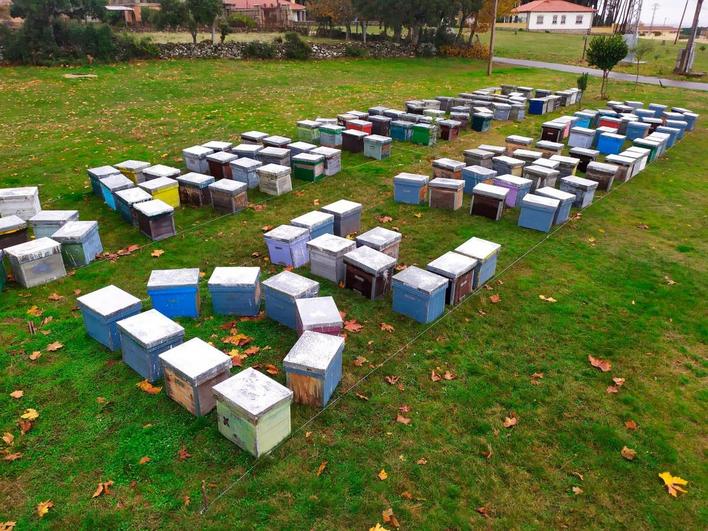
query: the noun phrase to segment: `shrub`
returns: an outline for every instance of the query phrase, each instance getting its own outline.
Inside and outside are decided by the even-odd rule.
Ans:
[[[234,29],[249,29],[256,28],[257,24],[255,20],[243,14],[237,13],[232,13],[227,17],[227,21],[230,27]]]
[[[470,59],[488,59],[489,55],[489,48],[479,42],[476,42],[471,45],[450,45],[441,47],[439,50],[440,55],[451,57],[458,57]]]
[[[347,43],[345,45],[344,54],[346,57],[359,58],[364,57],[368,55],[368,50],[364,47],[353,44]]]
[[[254,41],[246,44],[242,51],[242,57],[249,59],[273,59],[276,55],[276,51],[274,45],[259,41]]]
[[[434,57],[437,52],[435,45],[431,43],[421,43],[416,50],[416,55],[420,57]]]
[[[286,58],[298,60],[306,60],[311,56],[312,50],[311,46],[302,39],[298,33],[294,32],[287,32],[285,35],[284,53]]]
[[[577,85],[577,88],[583,91],[586,91],[588,84],[589,79],[589,75],[586,71],[578,77],[576,81]]]
[[[126,33],[115,35],[115,43],[117,50],[117,54],[118,58],[123,60],[132,59],[143,59],[159,57],[159,48],[153,43],[149,37],[138,37],[132,34]]]

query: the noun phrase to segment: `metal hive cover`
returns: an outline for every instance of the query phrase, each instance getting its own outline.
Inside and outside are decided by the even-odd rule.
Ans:
[[[203,159],[207,157],[207,155],[212,154],[215,150],[200,145],[196,145],[183,149],[183,155],[187,155],[199,158],[199,159]]]
[[[141,302],[138,298],[114,285],[109,285],[77,298],[77,301],[82,305],[100,315],[106,317],[110,316]]]
[[[362,246],[344,255],[345,262],[350,263],[372,274],[377,274],[394,266],[398,262],[395,258],[375,250],[366,246]]]
[[[231,358],[219,350],[199,338],[193,338],[159,355],[162,362],[183,375],[193,384],[198,385],[222,372],[231,368],[232,364]]]
[[[501,249],[501,245],[490,241],[475,237],[473,237],[462,244],[455,249],[455,252],[480,260],[485,260]]]
[[[163,288],[189,286],[196,286],[199,281],[199,268],[185,268],[183,269],[153,270],[150,276],[147,284],[147,288]]]
[[[472,270],[477,264],[477,260],[473,258],[455,252],[449,251],[426,265],[428,269],[442,276],[456,278]]]
[[[134,204],[134,208],[145,215],[149,217],[160,215],[174,212],[174,208],[166,203],[160,200],[148,200],[150,201],[145,201]]]
[[[376,227],[356,237],[356,242],[359,244],[364,244],[379,250],[384,247],[401,241],[402,237],[401,233],[397,232],[381,227]]]
[[[177,179],[178,182],[197,186],[201,188],[207,186],[215,181],[214,177],[207,175],[199,173],[194,172],[190,172],[180,176]]]
[[[213,272],[208,282],[209,287],[219,286],[226,287],[253,287],[258,281],[260,273],[260,267],[216,267]]]
[[[214,386],[212,391],[216,397],[244,415],[253,421],[257,420],[274,408],[284,403],[292,400],[293,392],[276,381],[252,368],[247,368],[234,376]]]
[[[118,322],[117,327],[129,335],[145,348],[151,348],[167,340],[184,335],[184,328],[176,322],[170,319],[154,309],[149,310],[132,316]]]
[[[281,292],[296,298],[301,296],[316,288],[319,288],[319,283],[306,277],[297,274],[289,271],[284,271],[263,281],[263,285],[274,290]]]
[[[298,227],[290,225],[281,225],[264,234],[265,238],[276,240],[288,243],[299,238],[309,235],[309,229],[302,227]]]
[[[331,234],[324,234],[306,243],[308,247],[336,254],[345,251],[349,251],[354,249],[356,245],[354,241]]]
[[[62,243],[82,242],[88,234],[98,229],[98,221],[69,221],[52,234],[52,239]]]
[[[344,345],[344,339],[338,336],[309,331],[305,331],[295,344],[291,349],[283,361],[283,366],[286,368],[312,371],[323,375],[332,361]]]
[[[333,203],[321,207],[321,210],[336,215],[344,215],[358,211],[362,211],[362,205],[359,203],[353,202],[345,199],[341,199]]]
[[[343,321],[335,302],[333,298],[329,296],[327,297],[298,298],[295,302],[299,316],[304,328],[306,328],[317,325],[326,325],[331,326],[342,325]]]
[[[448,283],[448,279],[442,276],[420,268],[416,266],[410,266],[392,277],[395,282],[399,282],[425,293],[430,294],[442,287],[446,287]]]
[[[311,229],[334,222],[334,215],[319,211],[312,211],[292,219],[291,224],[295,226],[304,227]]]

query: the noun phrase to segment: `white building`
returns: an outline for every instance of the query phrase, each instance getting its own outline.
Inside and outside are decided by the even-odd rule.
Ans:
[[[595,9],[563,0],[536,0],[513,9],[512,13],[521,18],[525,18],[527,31],[533,31],[587,33],[591,30]]]

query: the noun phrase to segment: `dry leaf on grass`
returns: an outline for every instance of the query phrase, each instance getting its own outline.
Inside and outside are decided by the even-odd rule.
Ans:
[[[380,523],[377,522],[375,526],[369,528],[369,531],[388,531],[387,529],[383,527]]]
[[[115,483],[110,480],[105,482],[99,482],[95,491],[91,497],[94,498],[104,495],[110,494],[109,488]]]
[[[42,315],[44,311],[35,305],[33,305],[27,310],[27,314],[33,316],[38,317]]]
[[[355,366],[360,367],[361,367],[368,361],[367,358],[366,358],[362,356],[357,356],[357,357],[353,362]]]
[[[29,355],[29,359],[32,361],[35,361],[41,357],[41,352],[39,351],[34,351],[33,353]]]
[[[182,461],[186,460],[192,457],[192,456],[187,450],[185,447],[181,447],[178,451],[178,458],[181,462]]]
[[[48,296],[48,300],[53,301],[59,301],[63,299],[64,297],[55,292],[56,293],[53,293]]]
[[[8,445],[12,445],[14,441],[14,437],[13,433],[5,432],[2,437],[2,440]]]
[[[18,426],[20,429],[21,434],[24,435],[29,432],[32,428],[33,426],[33,422],[26,420],[21,420],[18,422]]]
[[[383,323],[380,323],[380,329],[383,331],[391,333],[395,331],[395,329],[392,325],[385,323],[381,322]]]
[[[7,521],[3,522],[0,522],[0,531],[13,531],[16,525],[16,521]]]
[[[501,298],[499,294],[494,294],[490,296],[489,299],[491,303],[496,304],[500,302],[501,300]]]
[[[602,372],[609,372],[612,366],[611,362],[597,358],[593,357],[592,355],[588,355],[588,360],[592,366],[598,369]]]
[[[484,506],[482,506],[477,508],[476,507],[475,511],[485,518],[490,518],[489,509]]]
[[[11,391],[10,396],[11,398],[16,399],[22,398],[24,395],[24,391],[22,390],[16,390],[12,392]]]
[[[51,342],[47,347],[47,351],[50,352],[54,352],[59,350],[63,348],[63,344],[59,342]]]
[[[450,381],[456,379],[456,373],[455,375],[454,371],[446,370],[443,375],[443,379]]]
[[[355,333],[359,333],[363,328],[363,325],[359,324],[356,319],[352,319],[344,322],[344,329],[349,332]]]
[[[279,372],[278,368],[275,365],[271,364],[265,364],[265,369],[267,373],[274,376],[278,374]]]
[[[677,476],[672,476],[671,472],[664,472],[659,474],[660,480],[661,478],[665,485],[669,494],[674,497],[677,497],[679,492],[684,493],[688,492],[681,487],[688,485],[688,481],[682,478]]]
[[[23,454],[18,452],[17,453],[13,453],[5,455],[3,458],[4,461],[12,462],[17,460],[21,458]]]
[[[577,486],[573,486],[571,490],[572,490],[573,494],[577,496],[583,493],[583,489]]]
[[[395,516],[392,507],[382,511],[382,516],[384,523],[389,524],[396,528],[400,528],[400,524]]]
[[[156,249],[151,252],[151,257],[158,258],[163,255],[165,251],[160,249]]]
[[[540,293],[539,298],[540,299],[547,302],[554,303],[558,301],[556,299],[552,297],[548,297]]]
[[[29,408],[25,410],[25,412],[21,415],[21,419],[25,420],[32,421],[36,420],[39,416],[39,414],[36,409],[30,408]]]
[[[442,379],[440,375],[434,370],[433,371],[432,369],[430,379],[431,377],[431,381],[436,382],[440,381]]]
[[[385,215],[381,215],[376,218],[380,223],[388,223],[394,220],[393,219],[391,216]]]
[[[317,470],[316,475],[318,478],[323,473],[329,461],[325,460],[319,466]]]
[[[154,386],[146,380],[144,380],[135,385],[137,388],[148,394],[155,395],[160,393],[162,387],[158,387]]]
[[[43,518],[49,511],[50,509],[54,507],[54,503],[50,500],[45,501],[41,502],[36,506],[36,511],[39,518]]]
[[[385,469],[381,469],[381,470],[377,475],[378,478],[382,481],[388,479],[388,475]]]
[[[384,377],[385,381],[390,385],[394,385],[398,383],[400,379],[400,377],[396,376],[388,375]]]
[[[411,423],[412,419],[409,418],[404,416],[399,413],[396,418],[396,422],[401,424],[408,425]]]
[[[144,465],[150,462],[151,462],[151,458],[147,456],[144,456],[140,458],[139,463],[140,465]]]
[[[621,450],[621,454],[623,458],[630,461],[634,460],[636,457],[636,451],[627,447],[628,446],[624,446]]]
[[[425,458],[419,458],[416,463],[419,465],[426,465],[428,462],[429,461]]]
[[[364,401],[368,401],[369,399],[368,397],[360,393],[355,393],[355,396],[360,399]]]
[[[637,423],[633,420],[629,419],[630,420],[625,421],[625,427],[629,430],[636,430],[638,427]]]
[[[506,428],[510,428],[517,425],[518,423],[518,419],[515,414],[512,413],[511,416],[504,417],[503,426]]]

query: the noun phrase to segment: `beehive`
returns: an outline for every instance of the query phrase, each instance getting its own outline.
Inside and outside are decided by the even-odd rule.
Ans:
[[[545,196],[531,194],[527,194],[521,201],[521,210],[518,222],[518,226],[545,232],[550,231],[560,204],[559,200]]]
[[[440,136],[442,140],[451,141],[455,140],[459,135],[462,124],[461,122],[452,119],[448,120],[443,119],[438,121],[437,124],[440,130]]]
[[[112,351],[120,350],[120,337],[117,322],[141,312],[142,304],[138,298],[113,285],[110,285],[77,298],[77,303],[81,311],[85,329],[88,335]]]
[[[306,142],[301,141],[297,141],[287,145],[287,149],[289,149],[291,153],[291,158],[302,153],[308,153],[317,147],[316,145]]]
[[[533,164],[535,165],[525,166],[523,172],[523,177],[532,181],[531,192],[546,186],[555,187],[558,179],[560,175],[559,171],[547,167]]]
[[[295,303],[295,299],[316,297],[319,293],[319,283],[315,281],[289,271],[284,271],[262,282],[266,308],[266,316],[292,329],[296,329],[297,323],[297,315]]]
[[[215,152],[227,152],[231,150],[233,146],[233,142],[212,140],[201,145],[206,148],[211,149]]]
[[[508,174],[518,176],[522,175],[523,168],[526,163],[522,160],[502,155],[493,157],[492,162],[492,168],[496,171],[498,175],[503,175]]]
[[[195,318],[199,316],[200,303],[199,290],[199,268],[194,268],[181,269],[157,270],[152,271],[147,284],[147,292],[151,298],[153,307],[167,317],[190,317]]]
[[[361,153],[364,149],[364,138],[368,135],[365,132],[351,129],[347,129],[342,134],[342,149],[354,153]]]
[[[269,195],[278,196],[292,191],[291,170],[289,166],[274,164],[267,164],[257,169],[259,181],[259,187],[260,191]]]
[[[594,161],[588,164],[585,174],[585,178],[597,182],[599,190],[609,191],[611,188],[615,178],[619,171],[619,167],[613,164],[602,163]]]
[[[209,174],[209,168],[207,156],[215,152],[214,150],[198,145],[183,149],[182,153],[184,162],[187,169],[192,172],[204,174]]]
[[[134,187],[134,182],[121,174],[113,175],[100,179],[99,183],[101,188],[103,198],[106,205],[113,210],[116,210],[115,194],[116,192]]]
[[[425,324],[433,321],[443,314],[445,305],[445,299],[448,282],[447,278],[415,266],[410,266],[393,276],[392,284],[393,294],[393,311],[407,316],[421,323]]]
[[[390,126],[392,119],[388,117],[380,115],[369,116],[369,120],[372,124],[372,134],[374,134],[388,137],[390,134]]]
[[[307,242],[310,259],[310,270],[313,275],[325,278],[337,284],[343,281],[345,277],[344,255],[356,248],[356,242],[331,234],[325,234],[312,239]]]
[[[213,183],[208,186],[208,190],[210,195],[210,201],[213,209],[219,212],[226,213],[236,213],[246,208],[248,204],[247,184],[235,180],[223,179]]]
[[[268,147],[281,148],[286,148],[288,144],[292,144],[292,139],[288,137],[277,135],[273,135],[263,138],[262,142],[264,146]]]
[[[531,147],[533,143],[533,138],[519,135],[508,135],[505,140],[506,150],[506,154],[510,156],[518,149],[525,149]]]
[[[560,190],[573,194],[576,198],[573,204],[574,207],[581,208],[585,208],[591,204],[596,190],[598,186],[598,182],[574,176],[562,177],[560,183]]]
[[[66,276],[66,272],[61,253],[61,244],[49,238],[40,238],[6,248],[5,250],[16,281],[25,288],[30,288],[41,285]]]
[[[378,251],[397,259],[399,255],[399,249],[402,236],[399,232],[394,231],[381,227],[376,227],[356,237],[357,246],[367,246]]]
[[[256,160],[258,159],[258,154],[264,147],[260,144],[240,144],[232,148],[231,152],[235,155],[237,155],[238,159],[246,158]]]
[[[620,182],[625,182],[633,176],[634,172],[634,167],[636,162],[635,158],[624,156],[622,153],[618,155],[608,155],[605,160],[606,164],[611,164],[617,166],[617,171],[615,175],[615,181]]]
[[[147,162],[134,160],[127,160],[115,165],[115,168],[119,170],[123,175],[131,180],[134,184],[138,184],[146,180],[143,174],[143,170],[151,166],[151,164]]]
[[[463,152],[466,166],[481,166],[487,168],[492,169],[492,158],[496,155],[492,152],[483,150],[484,149],[468,149]]]
[[[570,149],[569,153],[571,157],[578,159],[579,161],[577,168],[580,172],[585,172],[589,163],[595,161],[599,156],[599,151],[592,149],[575,147]]]
[[[41,211],[38,188],[33,186],[28,187],[12,188],[4,188],[0,189],[0,216],[4,217],[8,216],[15,215],[24,220],[28,220]]]
[[[0,249],[3,249],[24,243],[28,241],[28,224],[26,221],[15,215],[8,215],[8,216],[0,218]],[[39,236],[34,235],[39,238],[44,236]],[[45,236],[52,236],[50,234]]]
[[[254,159],[245,157],[234,160],[230,163],[233,180],[246,184],[249,189],[257,188],[259,185],[259,181],[257,169],[263,165],[263,163]]]
[[[343,199],[327,205],[320,208],[321,211],[334,215],[334,234],[338,236],[345,237],[350,234],[359,232],[361,224],[361,220],[362,204]]]
[[[558,170],[560,173],[561,177],[570,176],[575,174],[577,168],[580,161],[579,159],[573,157],[569,157],[558,155],[554,155],[549,159],[559,163]]]
[[[495,275],[497,260],[501,245],[481,238],[473,237],[468,240],[456,248],[455,252],[477,260],[477,264],[475,267],[473,288],[476,290],[483,285]]]
[[[79,267],[84,266],[95,260],[98,255],[103,252],[103,248],[99,232],[99,226],[97,221],[70,221],[65,224],[52,235],[52,239],[61,244],[61,250],[62,256],[66,265],[72,267]]]
[[[392,274],[397,261],[396,259],[366,246],[362,246],[344,255],[345,273],[345,287],[351,289],[372,300],[383,296],[390,290]]]
[[[297,227],[290,225],[281,225],[264,234],[264,239],[268,249],[271,263],[297,268],[308,263],[309,259],[306,243],[310,238],[309,231],[307,228]]]
[[[558,200],[559,204],[554,217],[553,222],[555,224],[562,224],[568,220],[573,203],[575,200],[575,195],[550,187],[543,187],[535,191],[536,194],[540,196],[547,197]]]
[[[394,177],[394,201],[402,203],[418,205],[422,203],[427,202],[429,177],[423,175],[413,174],[403,172]]]
[[[463,197],[465,182],[459,179],[439,178],[434,178],[429,183],[429,207],[453,210],[461,208],[463,201]]]
[[[175,235],[176,231],[174,221],[174,208],[160,200],[150,200],[133,204],[133,208],[136,213],[138,226],[143,234],[155,241],[159,241]]]
[[[292,170],[295,178],[311,182],[315,182],[321,180],[324,176],[324,164],[325,159],[323,155],[308,153],[302,153],[292,157]]]
[[[479,132],[484,132],[488,131],[491,127],[491,123],[493,119],[493,114],[485,112],[475,112],[472,116],[472,130]]]
[[[299,140],[306,142],[319,143],[320,137],[320,123],[312,120],[301,120],[297,122],[297,136]]]
[[[241,142],[249,144],[263,144],[264,139],[269,137],[270,135],[266,133],[258,131],[248,131],[241,134],[240,139],[241,137]]]
[[[180,206],[179,184],[177,180],[166,177],[160,177],[143,182],[139,186],[150,194],[155,199],[160,200],[173,207],[176,208]]]
[[[324,172],[325,176],[332,176],[337,174],[341,169],[341,150],[329,147],[323,146],[312,150],[311,154],[322,155],[324,158]]]
[[[32,227],[35,238],[50,237],[60,228],[69,221],[77,221],[79,218],[79,212],[76,210],[42,210],[29,220],[29,225]],[[0,229],[0,241],[2,238],[4,230]],[[2,225],[2,219],[8,218],[0,218],[0,225]],[[1,242],[0,247],[4,247]]]
[[[289,149],[277,147],[268,146],[258,152],[258,159],[265,165],[269,165],[274,164],[289,167],[291,162],[291,154]]]
[[[302,335],[306,331],[316,332],[338,336],[342,332],[343,321],[335,302],[332,297],[314,297],[312,298],[304,298],[296,300],[297,329],[298,335]]]
[[[364,156],[378,160],[382,160],[390,157],[391,153],[392,139],[389,137],[378,135],[372,135],[365,136],[364,141]]]
[[[437,143],[437,130],[435,126],[427,123],[415,123],[412,127],[412,131],[410,141],[415,144],[426,146],[431,146]]]
[[[211,296],[213,312],[218,315],[228,315],[251,316],[259,315],[261,297],[260,276],[260,267],[216,267],[213,272],[208,282],[208,289]]]
[[[312,211],[292,219],[289,223],[296,227],[300,227],[308,229],[311,240],[325,234],[334,234],[334,215],[319,211]]]
[[[609,133],[602,133],[597,142],[597,149],[602,154],[618,154],[622,149],[622,147],[626,139],[626,137],[622,135]]]
[[[401,141],[410,141],[412,136],[413,130],[413,123],[408,121],[393,119],[390,124],[390,135],[394,140]]]
[[[112,166],[107,165],[88,169],[87,172],[88,173],[93,194],[100,198],[103,198],[103,193],[100,184],[100,179],[113,175],[117,175],[121,173],[118,169]],[[2,203],[0,200],[0,215],[9,215],[2,211]],[[41,209],[37,208],[37,212]]]
[[[438,258],[428,263],[427,270],[448,279],[445,297],[446,304],[455,305],[462,301],[466,296],[473,292],[474,270],[477,264],[477,260],[454,252],[447,252]]]
[[[533,180],[521,177],[517,177],[512,175],[498,175],[493,178],[493,185],[507,189],[509,191],[506,195],[505,202],[507,206],[513,208],[519,206],[524,196],[531,191],[533,184]],[[478,189],[476,195],[479,195],[480,191]],[[481,195],[485,195],[483,191]],[[473,194],[475,194],[474,189],[473,190]]]
[[[555,121],[550,121],[542,124],[542,130],[541,139],[554,142],[561,142],[564,137],[564,131],[566,127],[566,124],[561,122]]]
[[[194,172],[190,172],[177,178],[178,184],[178,191],[181,205],[201,207],[211,204],[211,196],[209,186],[215,181],[214,177]]]
[[[471,194],[474,187],[481,182],[487,182],[491,185],[492,180],[497,174],[497,172],[487,167],[476,165],[471,165],[462,169],[462,177],[464,181],[464,193]]]
[[[342,134],[345,129],[344,127],[338,125],[328,124],[324,124],[320,126],[320,142],[321,146],[332,148],[338,148],[342,146]]]
[[[238,159],[238,155],[225,151],[217,151],[207,156],[207,159],[209,171],[208,173],[217,180],[220,179],[233,179],[230,163]]]

